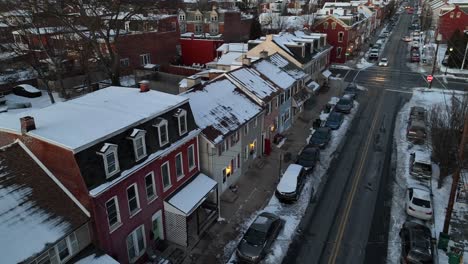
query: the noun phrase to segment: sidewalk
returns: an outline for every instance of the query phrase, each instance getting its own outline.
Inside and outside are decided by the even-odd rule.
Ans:
[[[240,235],[238,231],[241,224],[256,212],[264,207],[274,193],[277,184],[279,179],[280,162],[279,161],[280,153],[286,154],[290,153],[290,160],[283,160],[282,165],[282,171],[292,162],[296,155],[305,144],[314,120],[319,117],[321,111],[332,96],[340,95],[341,87],[337,87],[337,82],[330,84],[331,86],[328,92],[318,94],[306,102],[304,110],[297,119],[294,124],[285,134],[287,139],[280,149],[273,145],[271,156],[259,158],[253,167],[237,182],[238,190],[236,194],[228,190],[221,196],[221,217],[225,220],[216,223],[210,228],[184,261],[183,264],[196,263],[211,264],[224,263],[232,254],[234,250],[229,250],[224,257],[224,250],[227,245],[231,248],[235,248],[236,238]]]

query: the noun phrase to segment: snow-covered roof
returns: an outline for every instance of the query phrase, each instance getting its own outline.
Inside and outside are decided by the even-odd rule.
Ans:
[[[275,84],[281,88],[286,89],[293,85],[295,81],[295,79],[293,78],[280,68],[277,66],[266,60],[261,60],[256,62],[251,66],[254,68],[259,72],[264,75]]]
[[[74,197],[63,188],[57,180],[22,143],[16,142],[0,149],[0,235],[0,245],[3,253],[1,258],[3,263],[18,263],[35,256],[90,220]]]
[[[36,129],[29,131],[29,135],[43,139],[77,152],[98,141],[103,140],[120,132],[127,128],[144,122],[181,104],[188,99],[183,97],[151,90],[142,94],[139,89],[111,86],[69,101],[58,103],[44,108],[27,111],[14,115],[0,115],[0,130],[5,130],[20,133],[20,117],[31,116],[35,119]]]
[[[431,155],[430,151],[421,151],[417,150],[413,152],[415,155],[415,162],[427,164],[431,164]]]
[[[217,64],[220,65],[231,65],[236,64],[237,61],[235,61],[245,53],[239,52],[229,52],[224,54],[218,59]]]
[[[268,59],[270,62],[281,68],[287,73],[294,78],[294,79],[299,80],[305,77],[306,73],[300,69],[300,68],[293,64],[288,61],[288,60],[278,53],[274,53],[276,54],[271,55]]]
[[[201,173],[197,176],[185,186],[172,196],[168,201],[169,205],[170,204],[179,210],[184,214],[188,216],[195,210],[200,203],[204,201],[205,197],[218,183],[206,175]]]
[[[101,254],[99,255],[95,253],[94,253],[80,259],[75,262],[75,264],[119,264],[119,262],[113,259],[113,258],[106,254]]]
[[[252,94],[259,99],[265,101],[269,101],[269,98],[274,95],[280,91],[274,84],[262,77],[260,73],[252,68],[243,67],[229,72],[226,74],[233,80]]]
[[[226,135],[239,129],[239,127],[250,120],[261,112],[262,108],[253,102],[230,81],[224,77],[207,83],[202,87],[190,90],[180,95],[189,98],[190,105],[197,125],[202,129],[202,133],[210,140],[215,143],[220,142]]]
[[[302,166],[297,164],[291,164],[286,170],[281,178],[281,179],[277,187],[277,191],[284,193],[290,193],[295,191],[297,186],[297,180],[299,175],[302,168]]]
[[[39,90],[35,87],[31,85],[27,84],[20,84],[16,86],[21,87],[25,90],[32,93],[39,92],[41,91]]]
[[[248,51],[248,44],[244,43],[225,43],[216,49],[217,52],[244,52],[244,53]]]

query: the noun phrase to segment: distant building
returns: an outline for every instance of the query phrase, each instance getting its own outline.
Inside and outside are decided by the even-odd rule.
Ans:
[[[441,9],[441,12],[439,16],[438,31],[442,36],[442,41],[447,42],[452,36],[454,32],[458,29],[462,33],[468,29],[468,3],[463,4],[455,4],[454,8],[445,9]]]

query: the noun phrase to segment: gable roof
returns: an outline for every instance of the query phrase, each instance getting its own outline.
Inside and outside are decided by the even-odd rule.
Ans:
[[[324,23],[328,21],[328,19],[332,19],[333,20],[342,26],[342,27],[347,28],[351,27],[351,26],[347,24],[342,20],[337,17],[338,16],[331,15],[327,15],[318,21],[314,24],[314,28],[319,25]]]
[[[243,125],[261,112],[262,108],[256,104],[251,100],[229,80],[225,77],[221,77],[196,88],[190,90],[180,95],[190,99],[189,100],[196,123],[201,129],[206,138],[216,144],[222,141],[225,136],[239,129]]]
[[[49,244],[53,244],[90,220],[85,213],[89,214],[76,199],[64,190],[54,177],[21,142],[18,141],[0,149],[0,234],[0,243],[2,250],[2,260],[6,263],[18,263],[38,254],[47,248]]]
[[[257,60],[256,62],[252,63],[252,67],[265,76],[276,85],[281,88],[283,89],[287,89],[294,84],[295,80],[294,78],[293,78],[280,68],[274,64],[266,60]]]
[[[233,82],[244,88],[255,97],[264,102],[267,102],[281,90],[268,80],[259,72],[252,68],[247,67],[243,67],[231,71],[226,74]]]
[[[172,109],[186,102],[186,98],[179,96],[151,90],[140,94],[140,89],[111,86],[69,101],[58,103],[45,108],[22,112],[18,114],[0,116],[0,129],[17,133],[21,132],[19,117],[30,116],[35,118],[36,129],[28,132],[29,135],[39,138],[71,150],[76,153],[99,141],[103,140],[123,131],[129,127],[137,125]]]
[[[306,76],[306,73],[301,69],[289,61],[280,54],[279,53],[275,53],[267,58],[268,62],[269,61],[278,67],[279,67],[288,74],[296,80],[300,80]]]

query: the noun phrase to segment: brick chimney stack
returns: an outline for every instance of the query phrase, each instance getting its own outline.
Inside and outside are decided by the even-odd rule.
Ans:
[[[145,80],[143,80],[139,82],[140,90],[141,93],[146,92],[148,92],[150,90],[149,85],[149,81]]]
[[[32,130],[34,130],[36,129],[35,122],[34,118],[30,116],[26,116],[21,118],[20,117],[21,129],[22,134],[24,134]]]

